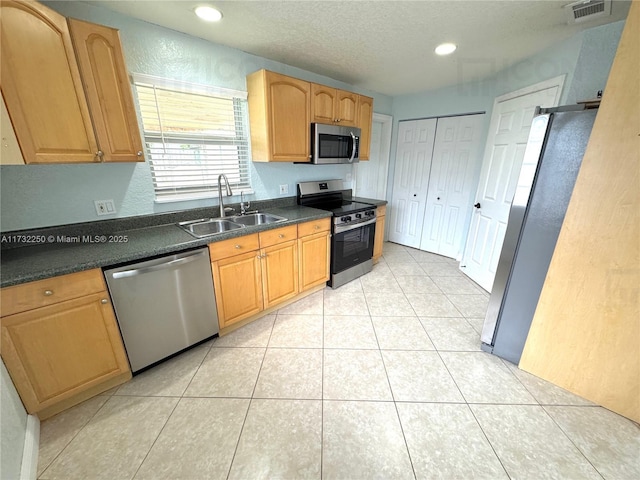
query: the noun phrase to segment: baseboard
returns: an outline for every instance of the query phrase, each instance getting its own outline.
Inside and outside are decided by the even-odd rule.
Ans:
[[[37,476],[37,471],[39,447],[40,427],[40,420],[34,415],[28,415],[27,420],[25,438],[21,468],[20,480],[35,480]]]

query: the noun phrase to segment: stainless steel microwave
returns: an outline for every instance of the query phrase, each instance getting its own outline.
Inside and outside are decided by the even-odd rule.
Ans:
[[[311,123],[311,164],[346,164],[357,163],[359,160],[359,145],[361,130],[355,127],[351,127],[316,123]]]

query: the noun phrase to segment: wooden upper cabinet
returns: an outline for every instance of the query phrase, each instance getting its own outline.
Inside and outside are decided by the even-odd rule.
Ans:
[[[311,112],[312,122],[316,123],[333,124],[337,118],[335,110],[336,100],[336,89],[317,84],[311,84]]]
[[[252,73],[247,78],[248,101],[251,132],[251,138],[253,161],[309,162],[310,149],[310,83],[304,81],[265,70]]]
[[[336,90],[336,102],[337,124],[344,126],[357,126],[358,115],[359,95],[354,93],[341,90]]]
[[[129,82],[118,31],[111,28],[69,18],[69,26],[75,49],[78,63],[100,148],[103,154],[102,160],[106,162],[127,162],[144,161],[142,145],[133,98]]]
[[[357,126],[361,129],[359,153],[359,160],[369,160],[370,156],[372,120],[373,112],[373,98],[360,95],[359,100],[358,119]]]
[[[1,90],[24,160],[26,164],[144,161],[142,145],[133,100],[117,30],[85,22],[70,20],[37,2],[10,0],[0,3]]]
[[[360,159],[369,160],[373,99],[355,93],[305,81],[265,70],[260,70],[247,76],[247,85],[253,161],[266,162],[272,161],[293,162],[309,162],[311,150],[310,139],[310,123],[318,123],[357,127],[362,130],[360,144]]]
[[[63,16],[36,2],[3,1],[0,5],[0,50],[1,64],[0,85],[19,144],[26,163],[69,163],[94,161],[98,148],[66,20]]]
[[[0,126],[0,135],[1,139],[0,150],[0,165],[24,165],[24,160],[14,131],[11,122],[5,103],[1,95],[0,96],[0,105],[1,109]]]
[[[312,122],[318,123],[342,125],[347,126],[357,126],[358,100],[359,95],[354,93],[325,86],[318,84],[311,84],[311,112]]]

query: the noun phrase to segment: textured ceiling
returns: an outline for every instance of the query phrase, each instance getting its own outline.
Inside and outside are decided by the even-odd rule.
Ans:
[[[626,18],[630,2],[613,1],[612,16],[576,25],[567,25],[563,7],[569,1],[543,0],[464,1],[458,0],[438,1],[428,0],[406,1],[331,1],[317,0],[295,1],[229,1],[203,0],[159,1],[130,0],[126,1],[91,1],[108,9],[208,40],[336,79],[353,85],[389,95],[412,93],[490,76],[504,68],[574,34],[580,30]],[[224,19],[216,24],[205,23],[193,15],[193,8],[203,4],[215,6],[223,12]],[[441,42],[455,42],[459,49],[450,57],[438,57],[432,51]]]

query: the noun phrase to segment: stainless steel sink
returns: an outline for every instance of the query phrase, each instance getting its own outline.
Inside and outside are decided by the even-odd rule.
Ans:
[[[244,225],[223,219],[202,219],[188,222],[182,222],[177,224],[182,228],[195,237],[200,238],[221,233],[232,230],[244,228]]]
[[[286,221],[286,218],[271,214],[265,213],[255,213],[246,215],[230,217],[230,220],[236,223],[241,224],[246,226],[261,225],[274,223]]]
[[[201,238],[233,230],[244,228],[248,226],[263,225],[286,221],[286,218],[266,213],[252,213],[254,214],[242,215],[225,218],[207,218],[178,223],[178,226],[197,238]]]

